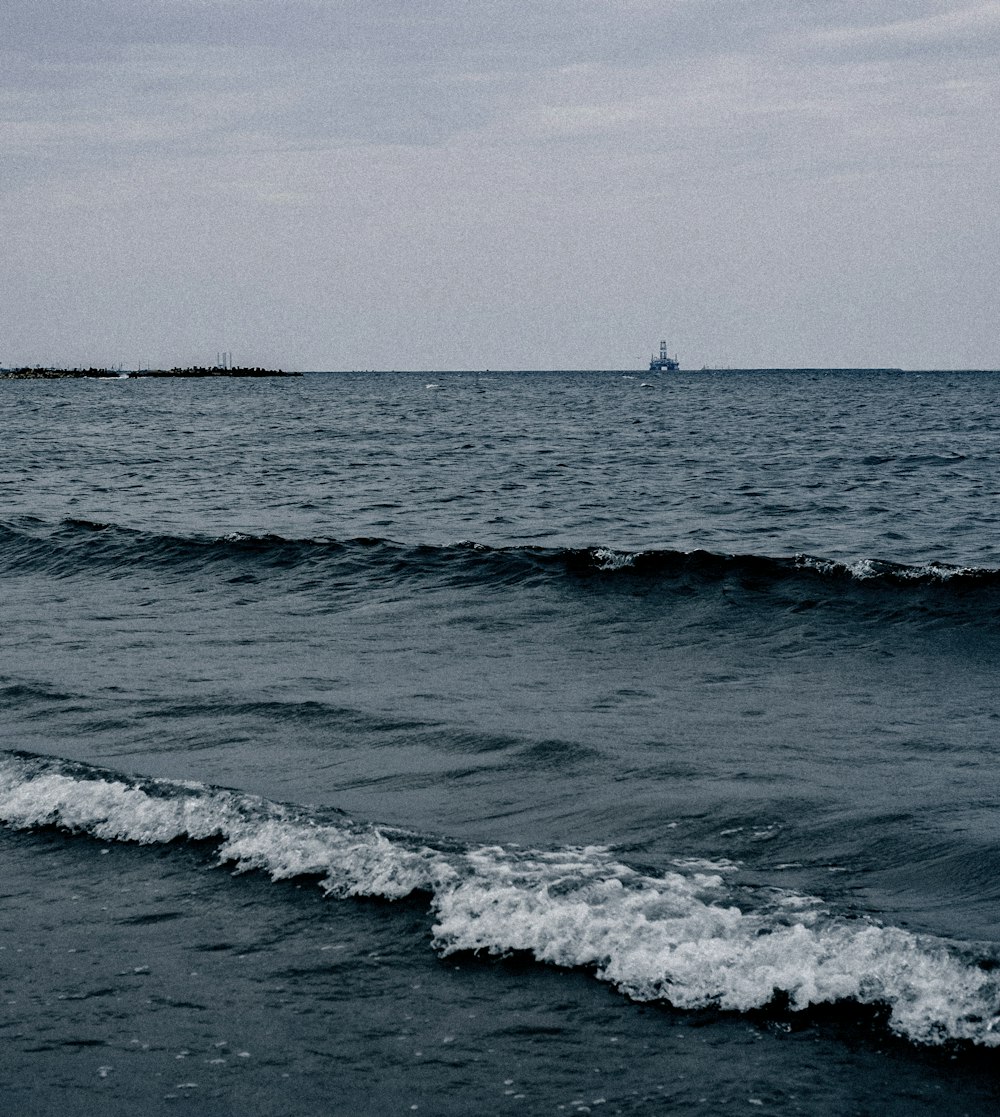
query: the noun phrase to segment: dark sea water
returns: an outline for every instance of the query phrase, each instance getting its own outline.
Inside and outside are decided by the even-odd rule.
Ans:
[[[0,822],[0,1114],[995,1114],[1000,1106],[1000,700],[1000,373],[334,374],[273,381],[37,381],[0,383]]]

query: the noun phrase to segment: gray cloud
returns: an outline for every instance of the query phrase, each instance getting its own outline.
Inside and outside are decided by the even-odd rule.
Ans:
[[[224,347],[303,366],[616,364],[637,359],[670,323],[689,363],[998,363],[985,291],[996,290],[997,53],[1000,4],[813,2],[765,5],[717,0],[582,0],[576,3],[367,3],[242,0],[8,3],[0,16],[0,228],[10,259],[0,360],[112,360],[120,348],[172,363]],[[34,276],[41,265],[51,280],[40,295]]]

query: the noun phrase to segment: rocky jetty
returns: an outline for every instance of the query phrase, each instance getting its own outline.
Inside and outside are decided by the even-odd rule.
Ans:
[[[77,369],[72,370],[45,368],[35,366],[12,369],[0,369],[0,379],[63,379],[166,378],[231,377],[288,377],[301,376],[301,373],[255,367],[235,367],[227,368],[200,366],[162,370],[123,371],[99,368]]]
[[[10,369],[0,369],[0,379],[57,379],[80,378],[118,378],[121,374],[117,371],[96,368],[67,370],[61,369],[44,368],[35,366]]]

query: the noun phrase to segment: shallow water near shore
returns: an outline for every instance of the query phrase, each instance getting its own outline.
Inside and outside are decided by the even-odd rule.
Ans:
[[[441,964],[427,948],[428,922],[420,902],[331,904],[309,887],[204,871],[208,860],[197,851],[105,847],[49,833],[2,842],[8,882],[3,928],[6,964],[16,963],[22,983],[4,1007],[5,1112],[151,1113],[365,1113],[562,1112],[776,1111],[790,1113],[939,1113],[954,1103],[958,1072],[962,1113],[994,1112],[995,1084],[988,1065],[888,1042],[874,1022],[850,1012],[807,1018],[682,1013],[628,1002],[581,973],[556,970],[518,958],[492,962],[465,956]],[[11,897],[28,901],[17,913]]]
[[[994,397],[1000,376],[977,374],[329,374],[284,381],[5,382],[0,464],[4,743],[0,759],[4,1079],[12,1112],[404,1113],[563,1112],[994,1113],[1000,1094],[1000,950],[996,671],[1000,661]]]

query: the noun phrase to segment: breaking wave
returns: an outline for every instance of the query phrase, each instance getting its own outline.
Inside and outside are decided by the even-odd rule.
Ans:
[[[172,535],[71,518],[53,526],[30,516],[0,524],[0,569],[10,572],[39,572],[62,578],[93,573],[109,577],[126,576],[137,568],[187,574],[204,570],[228,571],[250,577],[273,571],[307,572],[316,576],[325,570],[383,579],[438,577],[465,582],[519,582],[551,578],[639,579],[654,583],[691,585],[735,582],[759,591],[795,587],[803,592],[834,593],[860,589],[896,592],[947,591],[956,599],[970,594],[984,595],[994,608],[1000,607],[1000,569],[962,566],[933,562],[913,566],[870,557],[849,562],[803,554],[782,557],[659,549],[631,551],[599,546],[572,548],[532,546],[494,547],[468,540],[439,545],[404,543],[382,538],[286,538],[279,535],[232,532],[218,537]]]
[[[584,968],[636,1000],[665,1002],[679,1009],[717,1008],[742,1013],[780,1003],[794,1011],[844,1001],[884,1008],[889,1029],[917,1044],[960,1043],[992,1048],[1000,1045],[1000,973],[984,948],[836,915],[819,899],[782,891],[737,886],[731,862],[676,862],[670,871],[654,874],[622,863],[611,850],[598,847],[533,850],[507,846],[464,846],[351,819],[337,811],[278,804],[252,795],[190,782],[138,778],[74,762],[19,752],[0,752],[0,822],[13,829],[54,828],[103,840],[150,844],[190,841],[215,842],[218,862],[240,872],[258,869],[276,880],[309,876],[330,896],[395,898],[426,893],[434,917],[433,944],[442,956],[468,950],[498,955],[525,951],[541,963]]]

